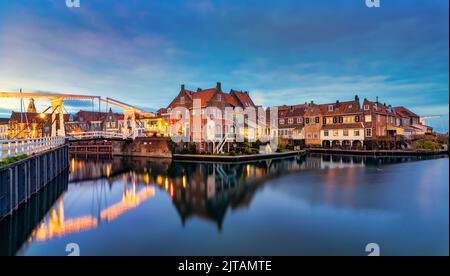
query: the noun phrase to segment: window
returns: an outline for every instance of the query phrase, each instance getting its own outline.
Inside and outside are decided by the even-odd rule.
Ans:
[[[312,138],[312,136],[309,132],[309,134],[307,134],[307,138],[310,139]]]
[[[372,116],[370,115],[365,115],[365,122],[372,122]]]
[[[217,99],[218,101],[222,101],[222,95],[219,93],[217,97]]]
[[[354,136],[360,136],[360,131],[359,130],[355,130],[354,132]]]
[[[299,124],[303,123],[303,118],[299,117],[298,119],[297,117],[297,123]]]
[[[339,117],[339,123],[343,123],[343,117]]]
[[[338,130],[333,130],[333,136],[337,137],[338,135],[339,137],[339,133]]]
[[[318,139],[318,134],[316,133],[314,133],[314,139]]]
[[[306,118],[306,124],[309,124],[309,118]]]
[[[320,122],[320,118],[319,117],[315,117],[315,123],[319,123]]]
[[[180,104],[185,104],[185,98],[186,97],[182,96],[180,98]]]
[[[377,122],[380,123],[381,121],[381,116],[379,115],[377,115]]]
[[[280,124],[284,124],[285,122],[285,120],[284,119],[280,119],[279,122]]]
[[[364,110],[369,110],[369,108],[370,110],[369,105],[364,105]]]
[[[289,118],[288,120],[288,124],[293,124],[294,120],[293,118]]]
[[[333,123],[336,124],[338,120],[337,121],[337,117],[333,117]]]
[[[347,116],[343,118],[343,122],[346,123],[354,123],[354,117],[352,116]]]
[[[343,129],[343,136],[349,136],[349,130],[345,129],[344,131]]]
[[[331,117],[328,117],[324,118],[325,123],[328,124],[332,124],[333,122],[333,118]]]
[[[355,122],[360,122],[360,117],[359,116],[355,116]]]
[[[334,106],[333,105],[329,105],[328,107],[328,111],[330,111],[330,112],[334,110]]]
[[[353,106],[351,104],[347,107],[350,109],[352,109]]]
[[[371,128],[367,128],[366,131],[366,137],[372,137],[372,129]]]
[[[329,131],[327,130],[324,131],[324,136],[327,137],[329,136]]]

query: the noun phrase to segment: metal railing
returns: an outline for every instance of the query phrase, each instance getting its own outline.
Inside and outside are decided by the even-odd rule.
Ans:
[[[123,139],[124,135],[121,133],[114,132],[98,131],[94,131],[90,132],[86,132],[74,133],[67,134],[68,138],[72,140],[74,139],[79,140],[83,139],[102,138],[109,139],[114,138],[118,138]]]
[[[52,137],[38,138],[26,139],[4,140],[0,140],[0,160],[4,158],[22,155],[26,154],[28,155],[45,151],[65,144],[65,137],[61,137]]]

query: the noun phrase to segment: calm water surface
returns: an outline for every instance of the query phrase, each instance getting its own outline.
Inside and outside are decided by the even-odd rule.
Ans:
[[[371,158],[322,155],[307,156],[236,164],[212,164],[149,159],[127,159],[119,158],[111,160],[71,158],[71,173],[61,177],[54,186],[63,188],[44,191],[38,195],[13,218],[0,223],[0,255],[66,255],[65,248],[68,243],[78,243],[82,255],[355,255],[366,255],[365,246],[369,243],[379,243],[382,255],[449,255],[449,157],[427,159],[407,158]]]

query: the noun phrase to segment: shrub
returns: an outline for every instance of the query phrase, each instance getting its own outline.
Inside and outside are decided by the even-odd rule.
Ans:
[[[28,157],[25,153],[24,155],[21,155],[12,157],[8,157],[4,159],[0,160],[0,167],[3,167],[19,161],[24,159]]]
[[[441,145],[437,142],[436,142],[429,140],[420,140],[413,143],[413,145],[414,149],[419,150],[439,150],[441,149]]]

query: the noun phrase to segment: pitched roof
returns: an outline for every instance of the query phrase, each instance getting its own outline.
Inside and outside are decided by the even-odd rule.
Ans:
[[[204,107],[208,101],[212,100],[211,99],[217,91],[215,88],[210,89],[203,90],[196,92],[192,92],[192,94],[191,95],[193,100],[197,99],[201,100],[201,107]]]
[[[293,117],[304,116],[306,107],[303,105],[299,105],[297,106],[292,106],[285,108],[284,106],[280,109],[279,107],[278,115],[280,118],[285,117]]]
[[[242,106],[243,107],[255,107],[255,105],[251,98],[250,97],[248,92],[237,91],[232,89],[230,92],[231,95],[234,95]]]
[[[389,107],[384,104],[377,102],[370,101],[366,99],[364,99],[363,105],[368,105],[377,112],[380,113],[390,115],[395,115],[394,109]]]
[[[226,103],[228,103],[234,107],[237,107],[239,105],[237,101],[233,96],[234,95],[224,93],[225,100],[228,102]]]
[[[419,117],[419,116],[403,106],[398,106],[400,107],[394,107],[394,110],[397,116],[402,117]]]
[[[51,120],[50,116],[46,116],[43,118],[41,117],[41,113],[27,112],[12,112],[11,116],[9,120],[12,121],[27,123],[27,119],[29,123],[33,122],[33,121],[37,123],[45,123],[50,121]]]
[[[341,102],[338,101],[334,103],[327,104],[323,104],[319,105],[322,115],[326,116],[335,115],[339,115],[356,113],[361,111],[360,105],[359,104],[359,100],[355,100],[351,101]]]
[[[76,114],[74,122],[75,121],[80,121],[81,117],[83,122],[100,121],[104,121],[109,113],[110,112],[101,112],[85,111],[81,110]],[[124,119],[124,115],[123,114],[113,113],[117,120],[122,120]]]

